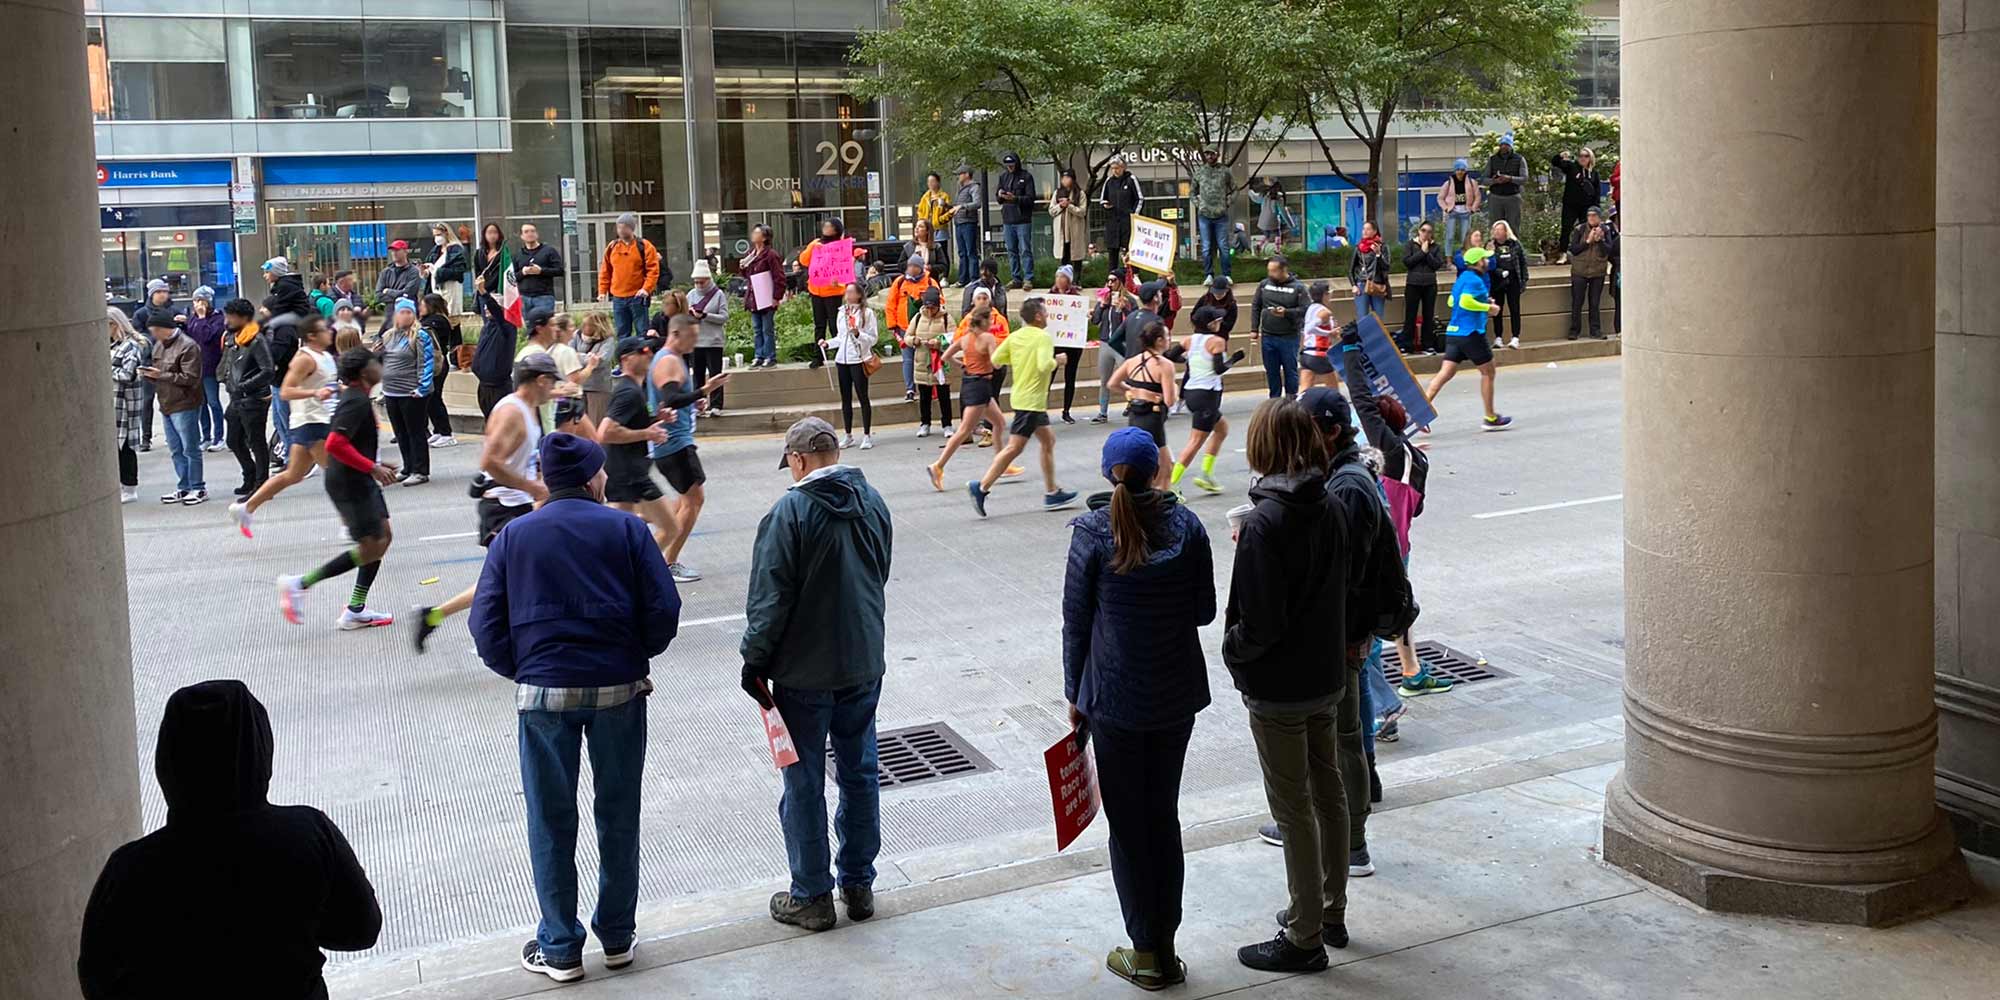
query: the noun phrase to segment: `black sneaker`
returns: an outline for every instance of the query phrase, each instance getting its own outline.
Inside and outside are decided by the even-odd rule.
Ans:
[[[428,621],[428,614],[435,609],[431,606],[418,606],[411,612],[411,617],[415,624],[415,630],[413,636],[415,651],[418,655],[424,654],[428,638],[437,630],[438,626],[431,625]]]
[[[860,885],[842,886],[839,891],[842,903],[849,919],[857,922],[869,919],[875,911],[872,887]]]
[[[1019,279],[1014,279],[1006,286],[1011,290],[1019,290],[1023,288],[1023,282]]]
[[[1077,422],[1074,417],[1067,411],[1062,414],[1061,419],[1066,424],[1073,425]]]
[[[817,932],[831,929],[836,925],[837,920],[832,893],[827,893],[808,899],[799,899],[787,891],[779,891],[772,896],[769,907],[771,917],[778,922]]]
[[[1350,851],[1349,869],[1348,873],[1351,878],[1367,877],[1375,874],[1376,868],[1373,864],[1367,848],[1364,846]]]
[[[531,939],[522,948],[521,966],[528,971],[546,975],[553,980],[560,983],[574,982],[584,977],[585,972],[580,958],[565,964],[555,964],[546,959],[542,952],[538,939]]]
[[[1310,949],[1298,947],[1292,944],[1284,931],[1280,931],[1273,939],[1240,948],[1238,952],[1239,961],[1246,967],[1268,972],[1314,972],[1326,970],[1329,964],[1325,948]]]
[[[1282,831],[1277,824],[1274,822],[1265,824],[1259,827],[1258,834],[1263,841],[1271,846],[1282,847],[1284,843]]]
[[[1342,920],[1323,919],[1322,934],[1324,945],[1337,949],[1344,949],[1350,944],[1349,934]],[[1277,911],[1276,922],[1281,930],[1288,928],[1290,921],[1290,908]]]

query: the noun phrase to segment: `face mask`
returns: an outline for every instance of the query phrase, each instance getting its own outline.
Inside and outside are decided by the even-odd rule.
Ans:
[[[440,235],[438,236],[434,236],[434,241],[435,245],[442,246],[446,244],[446,238]]]

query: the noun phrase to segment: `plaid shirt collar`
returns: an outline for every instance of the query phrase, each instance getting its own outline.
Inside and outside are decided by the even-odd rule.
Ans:
[[[654,687],[649,677],[624,684],[585,688],[545,687],[527,684],[517,684],[517,712],[539,711],[554,712],[589,709],[596,710],[611,709],[653,692]]]

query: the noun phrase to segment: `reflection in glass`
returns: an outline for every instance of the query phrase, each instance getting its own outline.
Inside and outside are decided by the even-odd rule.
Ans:
[[[491,33],[470,22],[369,21],[356,23],[308,21],[252,21],[258,116],[269,118],[451,118],[493,113],[477,106],[473,69],[485,61],[477,48],[491,44]]]
[[[108,87],[111,117],[117,120],[192,120],[227,119],[229,114],[223,21],[211,19],[125,18],[107,18],[100,37],[108,64]],[[97,81],[93,75],[93,98]]]

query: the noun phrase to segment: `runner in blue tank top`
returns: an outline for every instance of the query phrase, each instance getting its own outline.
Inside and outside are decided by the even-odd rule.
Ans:
[[[698,389],[685,358],[695,343],[699,321],[689,314],[680,314],[670,319],[665,346],[653,363],[649,379],[649,391],[655,412],[663,415],[668,432],[666,441],[652,446],[651,456],[657,469],[678,496],[674,510],[678,529],[664,551],[673,579],[682,583],[700,580],[700,574],[680,561],[680,556],[704,504],[706,478],[694,439],[698,413],[707,410],[709,394],[724,387],[729,377],[725,374],[712,376]]]

